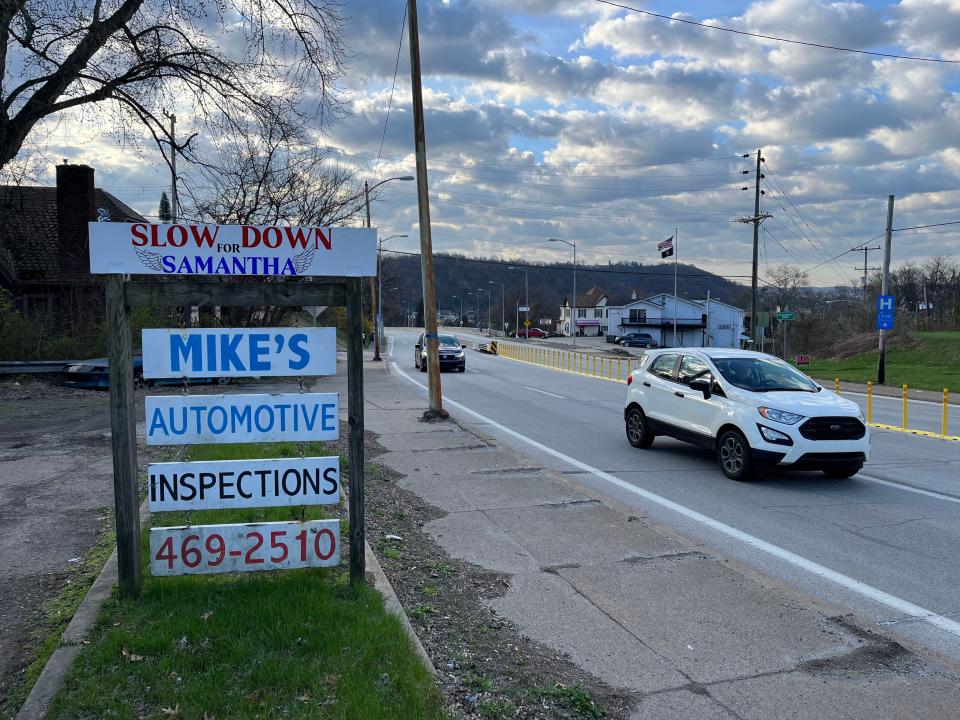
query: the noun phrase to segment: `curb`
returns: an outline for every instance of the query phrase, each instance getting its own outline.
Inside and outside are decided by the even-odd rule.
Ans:
[[[367,572],[373,576],[373,587],[383,596],[385,608],[399,619],[414,648],[428,670],[433,676],[437,677],[438,673],[409,620],[392,586],[379,563],[369,544],[365,540],[365,560],[367,568]],[[19,715],[16,720],[20,720]]]
[[[73,662],[79,654],[83,643],[95,623],[103,602],[109,597],[118,581],[117,554],[115,548],[82,601],[62,635],[58,646],[49,658],[26,699],[16,715],[14,720],[43,720],[55,695],[62,688],[65,677]],[[141,527],[149,516],[146,500],[139,508]]]

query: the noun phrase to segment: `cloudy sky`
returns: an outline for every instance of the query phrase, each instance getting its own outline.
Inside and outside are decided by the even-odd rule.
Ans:
[[[591,0],[420,0],[420,26],[434,250],[550,261],[569,257],[549,236],[575,240],[583,262],[660,261],[655,244],[679,230],[680,259],[731,277],[748,273],[753,230],[735,219],[753,214],[753,169],[760,146],[766,159],[763,210],[772,214],[761,232],[761,271],[785,262],[809,271],[814,285],[856,283],[863,252],[825,261],[884,232],[886,196],[897,196],[895,228],[960,220],[960,64],[899,60],[763,40],[639,14]],[[960,61],[960,0],[821,2],[813,0],[714,1],[624,0],[633,7],[723,27],[843,47]],[[344,162],[372,181],[414,172],[408,45],[405,32],[389,120],[387,116],[406,0],[346,0],[346,41],[352,52],[342,87],[350,113],[318,141],[333,146]],[[160,166],[113,149],[106,133],[81,149],[70,148],[68,133],[62,128],[47,140],[51,156],[87,160],[98,167],[98,183],[145,213],[153,214],[165,177]],[[389,245],[405,251],[418,249],[415,182],[392,182],[373,205],[374,224],[386,235],[408,233]],[[959,252],[960,225],[895,234],[894,263]],[[869,265],[880,264],[880,252],[873,252]]]

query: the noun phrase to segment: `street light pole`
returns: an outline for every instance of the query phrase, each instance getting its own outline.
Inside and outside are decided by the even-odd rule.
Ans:
[[[451,298],[460,300],[460,313],[458,317],[458,323],[459,327],[463,327],[463,298],[455,295]]]
[[[489,289],[482,288],[478,288],[478,315],[479,313],[479,293],[485,290],[488,295],[488,335],[490,335],[492,331],[491,322],[491,307],[490,309],[491,301],[491,294]]]
[[[370,279],[372,323],[375,340],[375,352],[373,361],[381,361],[380,353],[381,343],[380,334],[382,330],[382,322],[378,322],[378,316],[381,312],[379,299],[381,295],[377,290],[380,283],[380,248],[378,242],[377,267],[376,275]],[[368,229],[371,225],[370,191],[386,183],[394,180],[405,181],[411,181],[416,179],[412,176],[399,176],[385,179],[370,187],[367,181],[364,182],[364,191],[366,211],[366,225]]]
[[[576,268],[577,264],[576,259],[576,243],[556,238],[549,238],[548,241],[553,242],[561,242],[573,248],[573,295],[571,303],[571,329],[572,343],[574,350],[576,347]]]
[[[374,360],[380,360],[380,349],[383,338],[384,327],[382,305],[382,280],[380,276],[381,272],[381,253],[383,243],[395,238],[405,238],[409,235],[403,234],[391,236],[385,239],[378,241],[377,254],[377,296],[375,322],[374,331],[376,335],[375,346],[375,355]]]
[[[528,268],[521,268],[513,266],[509,266],[508,269],[513,270],[522,269],[525,277],[525,321],[529,321],[529,296],[528,273]],[[519,327],[517,327],[517,331],[519,334]]]
[[[500,330],[505,332],[504,321],[505,290],[505,284],[500,282],[490,280],[488,284],[495,284],[500,285],[501,289],[501,319]]]
[[[476,306],[475,325],[478,330],[480,329],[479,314],[479,297],[480,299],[479,293],[468,292],[467,294],[471,296],[475,296],[477,301]]]

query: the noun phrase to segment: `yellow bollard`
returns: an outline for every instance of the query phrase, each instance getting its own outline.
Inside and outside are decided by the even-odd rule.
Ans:
[[[840,393],[840,380],[839,378],[835,378],[835,393],[839,395]]]
[[[902,386],[902,430],[908,430],[908,386],[904,383]]]
[[[872,392],[873,390],[872,381],[867,381],[867,400],[866,419],[868,424],[872,424]]]
[[[948,388],[943,388],[943,406],[941,428],[941,435],[946,437],[948,428],[948,404],[949,392]]]
[[[622,359],[618,357],[617,368],[617,380],[620,381],[622,380]]]

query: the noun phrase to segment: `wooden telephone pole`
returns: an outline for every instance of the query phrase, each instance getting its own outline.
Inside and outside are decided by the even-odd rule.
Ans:
[[[409,37],[414,129],[421,251],[421,269],[429,392],[429,408],[424,416],[430,418],[444,418],[448,415],[442,406],[438,345],[436,298],[434,279],[425,141],[424,116],[422,94],[418,23],[416,0],[409,0]]]

